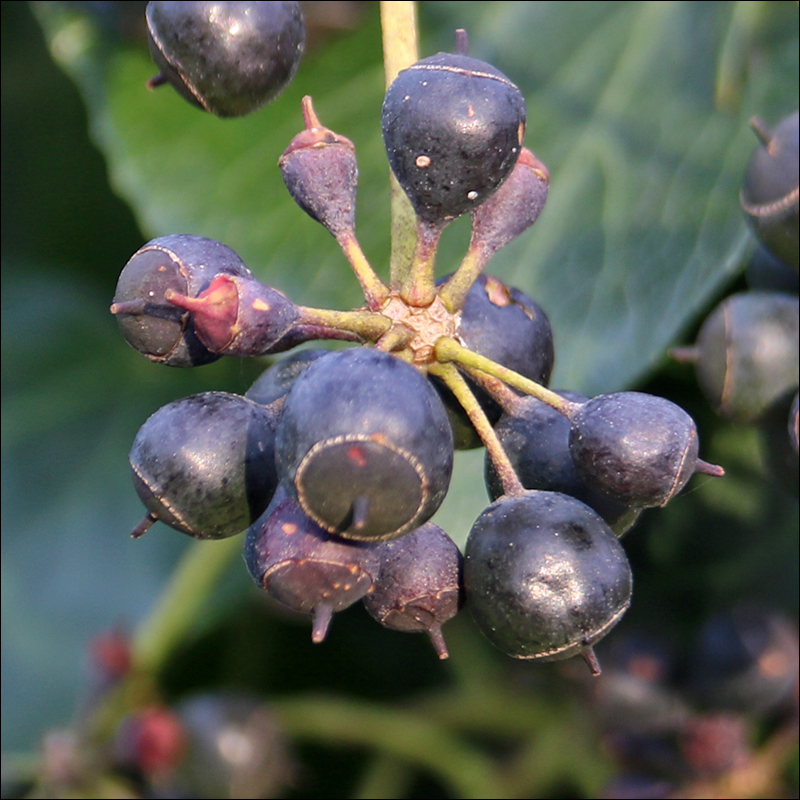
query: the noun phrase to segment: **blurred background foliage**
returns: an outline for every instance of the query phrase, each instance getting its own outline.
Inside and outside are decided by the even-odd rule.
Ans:
[[[117,625],[131,631],[151,608],[188,542],[162,525],[137,543],[126,536],[143,512],[129,480],[127,453],[138,427],[158,407],[178,397],[209,389],[243,392],[268,362],[226,359],[194,371],[159,368],[126,347],[108,310],[120,268],[147,239],[184,231],[216,238],[236,249],[259,277],[304,304],[348,309],[359,304],[358,287],[331,237],[293,205],[280,180],[276,159],[301,126],[299,100],[311,93],[322,122],[355,142],[360,165],[358,239],[382,276],[389,255],[388,172],[379,129],[383,83],[377,3],[304,3],[310,33],[308,50],[295,81],[275,103],[243,120],[221,121],[187,105],[169,88],[147,93],[143,83],[155,72],[143,39],[143,3],[3,3],[2,7],[2,356],[3,360],[2,747],[4,754],[34,752],[46,729],[69,722],[86,689],[87,646],[92,637]],[[519,84],[529,104],[526,143],[551,169],[551,191],[546,210],[534,228],[500,254],[488,269],[528,292],[545,308],[554,326],[557,358],[553,386],[592,393],[633,387],[670,397],[698,419],[703,457],[726,466],[725,480],[696,479],[666,510],[648,511],[625,541],[635,576],[634,604],[625,620],[598,650],[600,660],[639,636],[659,642],[670,681],[691,683],[697,635],[713,615],[748,605],[770,620],[797,620],[797,501],[771,464],[761,432],[717,421],[699,395],[691,368],[667,362],[667,347],[691,340],[702,317],[725,294],[744,287],[742,272],[753,246],[738,209],[738,188],[755,139],[746,122],[755,113],[771,124],[798,107],[797,3],[785,2],[525,2],[503,3],[428,2],[420,4],[421,54],[451,49],[455,27],[468,29],[472,55],[492,62]],[[464,613],[445,628],[452,659],[439,664],[424,638],[384,631],[357,606],[336,617],[328,642],[312,647],[307,624],[267,606],[237,558],[203,608],[191,637],[169,660],[162,677],[164,697],[172,703],[195,692],[237,688],[275,700],[298,739],[293,788],[275,790],[299,796],[460,796],[471,785],[475,796],[594,796],[624,771],[630,753],[607,733],[616,712],[605,710],[579,664],[531,665],[507,660],[482,640]],[[474,518],[488,502],[482,486],[483,455],[459,453],[452,490],[436,519],[462,546]],[[439,257],[440,272],[453,270],[465,248],[469,224],[462,219],[446,231]],[[775,719],[745,708],[749,743],[769,742]],[[695,773],[647,750],[668,790]],[[781,760],[779,790],[796,794],[796,764],[786,777]],[[378,719],[398,733],[384,737],[371,728]]]

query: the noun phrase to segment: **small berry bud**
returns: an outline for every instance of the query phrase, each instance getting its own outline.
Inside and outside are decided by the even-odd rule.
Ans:
[[[286,187],[297,204],[310,216],[325,227],[336,239],[354,234],[355,218],[356,190],[358,174],[354,146],[350,140],[322,126],[314,111],[311,98],[307,96],[302,100],[305,129],[295,137],[279,159],[279,164]]]

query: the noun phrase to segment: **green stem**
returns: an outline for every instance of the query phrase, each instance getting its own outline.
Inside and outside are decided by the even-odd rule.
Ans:
[[[161,668],[169,655],[196,623],[204,603],[222,575],[234,559],[242,553],[242,538],[237,536],[217,541],[196,541],[192,543],[173,572],[169,581],[150,615],[139,625],[133,637],[132,648],[134,667],[136,671],[153,674]]]
[[[417,26],[416,3],[404,1],[380,2],[386,88],[390,86],[399,72],[419,60]],[[390,281],[392,288],[397,289],[404,283],[412,261],[416,239],[416,216],[411,204],[394,175],[390,171],[391,199],[391,240]]]
[[[362,288],[368,307],[372,310],[378,310],[389,295],[389,289],[377,275],[364,254],[354,234],[348,233],[341,236],[338,240],[340,246],[348,260]]]
[[[400,290],[401,297],[410,305],[418,307],[428,307],[436,296],[436,290],[434,272],[435,258],[440,236],[447,223],[432,223],[419,219],[417,229],[417,239],[411,266],[406,274]]]
[[[534,397],[542,401],[567,417],[573,413],[579,404],[568,401],[552,391],[529,379],[511,370],[460,345],[455,340],[448,337],[442,337],[437,342],[435,348],[436,358],[441,362],[456,362],[468,372],[484,373],[500,379],[510,386]]]
[[[408,788],[414,776],[403,761],[384,754],[377,754],[365,770],[356,789],[352,795],[353,800],[378,800],[402,797],[408,793]]]
[[[452,313],[461,310],[470,289],[480,275],[488,260],[484,248],[475,247],[471,242],[467,253],[456,271],[439,290],[439,295],[447,308]]]
[[[505,495],[516,496],[523,494],[525,490],[518,477],[510,460],[486,415],[469,386],[456,367],[451,364],[438,364],[429,366],[429,372],[441,378],[462,406],[483,442],[501,481]]]
[[[376,344],[377,348],[386,352],[391,352],[405,349],[415,336],[415,332],[403,324],[395,324],[389,331],[380,338]]]
[[[340,311],[299,306],[300,316],[299,323],[306,325],[312,325],[339,331],[354,333],[366,341],[375,342],[388,331],[392,324],[391,320],[381,314],[363,310],[349,311]]]
[[[317,741],[336,746],[357,746],[397,758],[430,773],[452,788],[454,796],[465,798],[506,798],[504,783],[492,760],[441,725],[431,722],[417,713],[402,711],[387,705],[320,695],[306,695],[272,702],[283,730],[291,737]]]

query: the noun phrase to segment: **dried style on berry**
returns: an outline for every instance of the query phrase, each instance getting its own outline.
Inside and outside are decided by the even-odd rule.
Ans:
[[[133,255],[121,273],[111,309],[116,316],[123,335],[130,345],[153,361],[171,366],[190,367],[211,362],[219,358],[219,354],[211,351],[200,341],[192,317],[167,299],[167,295],[196,298],[206,291],[214,278],[223,276],[249,279],[253,276],[233,249],[216,241],[195,235],[177,234],[157,238],[149,242]]]

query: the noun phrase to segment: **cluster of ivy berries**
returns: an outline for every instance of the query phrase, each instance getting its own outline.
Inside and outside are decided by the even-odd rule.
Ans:
[[[272,356],[313,340],[336,339],[362,345],[336,350],[301,350],[272,364],[244,396],[211,391],[172,402],[150,417],[137,434],[130,457],[136,489],[148,512],[133,534],[139,536],[157,519],[198,539],[219,539],[246,531],[245,558],[255,582],[282,604],[313,616],[313,641],[323,641],[334,613],[360,600],[380,623],[396,630],[428,632],[440,658],[448,655],[440,627],[465,604],[482,632],[509,656],[547,661],[582,654],[595,674],[600,670],[591,647],[617,623],[631,603],[632,574],[619,538],[643,508],[666,505],[697,471],[718,477],[723,469],[699,460],[696,424],[681,408],[663,398],[633,391],[589,397],[547,389],[554,358],[552,331],[545,313],[529,296],[482,271],[493,254],[536,222],[546,199],[550,175],[523,142],[527,113],[520,89],[494,66],[468,56],[466,33],[457,31],[455,53],[439,53],[402,70],[386,92],[382,113],[383,136],[391,170],[413,206],[417,241],[407,262],[394,267],[388,284],[377,276],[355,236],[356,162],[353,143],[321,124],[308,97],[303,100],[304,127],[278,161],[286,186],[299,206],[334,235],[363,289],[366,305],[354,311],[300,307],[275,288],[261,284],[228,246],[199,236],[176,234],[149,241],[124,266],[112,307],[126,341],[154,362],[184,367],[206,364],[222,356]],[[303,48],[302,20],[297,3],[212,4],[151,2],[147,12],[151,44],[162,73],[150,85],[168,81],[193,102],[223,117],[246,113],[273,97],[292,76]],[[447,534],[430,521],[448,491],[455,449],[484,445],[487,452],[487,485],[493,501],[474,523],[463,555]],[[439,237],[451,220],[470,213],[473,231],[465,258],[451,275],[437,280],[433,266]]]
[[[796,494],[798,485],[798,390],[800,362],[798,296],[799,240],[798,210],[800,163],[798,154],[799,112],[792,113],[770,129],[756,117],[750,123],[760,141],[749,162],[739,200],[758,242],[745,273],[748,288],[724,299],[701,325],[695,346],[676,348],[670,352],[677,360],[695,364],[699,386],[718,416],[736,424],[758,426],[762,431],[769,466],[778,480]]]

